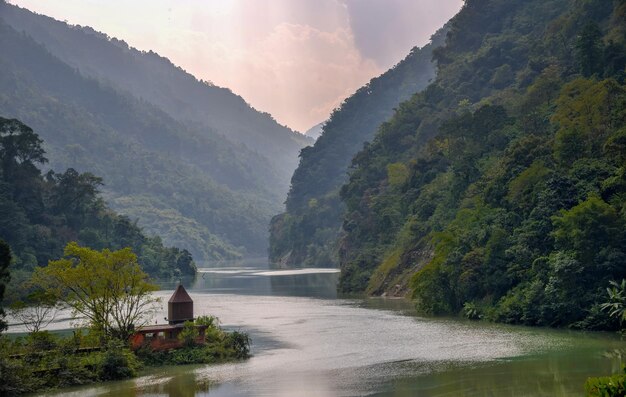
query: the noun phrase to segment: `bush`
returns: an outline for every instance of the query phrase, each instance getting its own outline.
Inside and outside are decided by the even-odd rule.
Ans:
[[[249,336],[245,333],[234,331],[228,334],[227,335],[225,342],[226,347],[233,350],[236,358],[241,359],[247,358],[249,356],[250,346],[250,341]]]
[[[198,325],[205,325],[210,328],[218,328],[220,322],[218,317],[210,315],[210,316],[205,315],[203,316],[198,316],[195,320],[195,324]]]
[[[472,320],[478,320],[482,318],[482,316],[481,312],[479,308],[475,303],[471,302],[466,302],[464,305],[463,310],[463,314],[467,319]]]
[[[29,350],[33,352],[49,351],[57,348],[58,344],[58,339],[48,331],[41,331],[37,332],[33,332],[28,335],[26,339],[26,343]]]
[[[594,377],[587,380],[585,384],[585,389],[588,397],[626,397],[626,373],[605,377]]]
[[[137,372],[140,367],[140,363],[134,354],[127,350],[119,347],[109,347],[105,352],[100,355],[97,365],[97,375],[100,380],[111,380],[124,379],[136,376]]]
[[[186,321],[181,331],[178,335],[178,339],[182,342],[183,346],[187,347],[191,347],[196,344],[196,340],[199,336],[199,332],[193,321]]]

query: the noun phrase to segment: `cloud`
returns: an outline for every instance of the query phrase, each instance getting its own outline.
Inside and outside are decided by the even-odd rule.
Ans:
[[[341,0],[347,8],[351,28],[354,34],[356,46],[365,57],[375,60],[379,66],[386,69],[392,66],[400,60],[416,45],[421,46],[427,43],[430,37],[436,30],[444,25],[462,6],[464,0]]]
[[[305,130],[328,117],[330,111],[355,90],[381,71],[373,61],[363,58],[356,48],[350,31],[346,29],[338,29],[332,32],[327,32],[305,25],[282,23],[273,28],[271,32],[244,51],[227,51],[214,48],[196,53],[196,59],[189,66],[196,75],[205,76],[220,85],[224,85],[243,95],[250,103],[262,110],[270,110],[277,120],[301,131]],[[218,81],[214,76],[220,76]]]
[[[433,32],[460,8],[463,0],[172,0],[11,0],[16,4],[70,23],[87,25],[121,39],[142,50],[154,50],[199,78],[230,88],[258,109],[269,112],[280,122],[302,131],[327,118],[332,110],[359,87],[403,58],[413,46],[424,44]]]

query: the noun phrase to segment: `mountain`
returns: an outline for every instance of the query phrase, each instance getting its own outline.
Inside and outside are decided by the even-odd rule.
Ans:
[[[79,173],[72,169],[57,173],[51,170],[42,176],[39,167],[47,162],[40,137],[29,127],[17,120],[0,118],[0,238],[9,245],[13,259],[10,265],[11,281],[7,286],[7,294],[9,302],[23,297],[29,293],[28,281],[36,266],[44,264],[62,257],[65,245],[71,241],[97,249],[107,248],[114,250],[130,247],[137,254],[139,263],[145,271],[153,277],[176,277],[195,274],[196,268],[188,251],[164,247],[160,237],[147,237],[135,223],[109,209],[103,201],[98,192],[102,179],[90,173]]]
[[[324,122],[322,122],[312,127],[308,130],[306,131],[304,135],[313,139],[316,140],[321,136],[323,129]]]
[[[142,53],[88,28],[70,26],[4,3],[0,3],[0,116],[19,119],[39,132],[44,140],[51,168],[57,169],[70,168],[103,176],[103,195],[113,208],[135,220],[148,232],[163,236],[165,243],[187,249],[199,260],[231,258],[243,255],[264,253],[267,246],[267,223],[281,207],[280,202],[288,184],[288,174],[294,165],[299,148],[307,143],[301,135],[278,125],[269,115],[258,113],[230,91],[199,81],[154,53]]]
[[[304,148],[300,154],[300,162],[291,179],[291,186],[286,202],[286,211],[272,219],[270,234],[270,261],[295,266],[336,266],[338,262],[334,243],[339,235],[344,208],[339,198],[339,189],[346,180],[351,158],[363,147],[364,142],[371,140],[379,125],[391,116],[395,107],[415,93],[425,88],[435,75],[435,69],[431,61],[433,49],[442,44],[445,37],[444,28],[432,37],[431,43],[421,48],[414,48],[408,56],[387,72],[372,80],[346,100],[323,125],[323,134],[312,147]]]
[[[232,93],[229,89],[216,86],[209,82],[201,81],[152,51],[143,52],[128,46],[125,42],[96,31],[90,27],[72,26],[15,6],[4,4],[0,10],[0,15],[6,23],[19,32],[24,32],[65,63],[79,70],[82,75],[102,81],[118,90],[150,103],[177,120],[212,130],[216,134],[222,135],[232,142],[257,152],[271,162],[275,171],[280,175],[283,189],[288,189],[288,180],[297,164],[299,150],[313,141],[279,124],[269,114],[256,111],[239,96]]]
[[[421,312],[433,314],[464,314],[470,318],[485,318],[501,322],[611,330],[619,326],[600,306],[609,299],[606,290],[612,280],[626,279],[626,1],[584,0],[468,0],[451,22],[445,45],[433,52],[438,68],[436,80],[421,92],[399,106],[391,119],[381,126],[372,142],[353,158],[349,181],[341,189],[341,198],[346,208],[339,250],[341,269],[340,288],[344,291],[365,291],[371,294],[411,294]]]

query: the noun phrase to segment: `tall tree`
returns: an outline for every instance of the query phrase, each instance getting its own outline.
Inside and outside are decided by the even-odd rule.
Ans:
[[[39,137],[32,129],[16,119],[7,119],[0,117],[0,155],[4,180],[9,180],[13,175],[18,166],[33,168],[37,164],[42,164],[47,162],[42,145],[43,141]]]
[[[0,240],[0,332],[7,328],[7,324],[4,320],[5,314],[2,302],[7,284],[10,280],[9,266],[11,261],[11,256],[10,247],[2,240]]]
[[[595,22],[589,22],[583,29],[577,39],[576,46],[580,70],[584,77],[589,77],[600,72],[602,67],[601,62],[603,53],[602,42],[601,43],[602,34],[598,26]]]
[[[125,340],[131,335],[135,327],[145,324],[156,300],[151,293],[158,288],[149,282],[147,274],[140,269],[136,255],[128,248],[116,251],[104,250],[98,251],[83,247],[75,243],[69,243],[64,250],[64,258],[51,262],[45,267],[37,268],[33,277],[35,285],[52,294],[73,309],[75,315],[83,315],[88,321],[90,326],[99,331],[107,338],[112,337]]]

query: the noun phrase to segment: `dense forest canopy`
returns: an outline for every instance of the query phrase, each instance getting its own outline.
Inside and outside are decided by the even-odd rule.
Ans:
[[[434,76],[434,66],[431,61],[433,49],[442,43],[445,37],[445,28],[432,36],[432,42],[422,48],[414,48],[408,56],[393,68],[379,77],[373,79],[344,102],[323,126],[323,134],[313,146],[303,149],[300,154],[300,162],[291,180],[291,186],[286,202],[286,212],[277,216],[272,220],[270,242],[270,261],[297,266],[337,266],[335,243],[341,228],[341,220],[345,209],[339,198],[339,188],[347,179],[347,172],[350,160],[374,134],[378,125],[390,117],[398,104],[426,86]]]
[[[4,3],[0,3],[0,114],[16,118],[31,126],[43,137],[50,168],[61,169],[72,168],[80,172],[90,172],[103,178],[103,195],[113,208],[135,220],[149,232],[163,236],[165,243],[187,249],[199,260],[218,260],[266,252],[269,219],[280,210],[291,167],[280,159],[280,168],[275,163],[281,157],[260,152],[259,134],[277,150],[296,159],[298,149],[307,142],[293,138],[299,136],[278,125],[266,115],[260,115],[232,93],[199,82],[154,53],[142,53],[86,28],[73,27]],[[165,96],[171,100],[187,95],[187,99],[206,109],[203,124],[157,100]],[[236,127],[223,130],[205,123],[217,120],[213,113],[217,111],[232,122],[241,121],[240,127],[250,133],[249,147],[226,135]],[[134,78],[142,87],[134,87],[126,81]],[[166,95],[170,86],[183,91]],[[8,24],[18,24],[20,33]],[[160,93],[146,92],[149,86]],[[229,112],[218,106],[231,106]],[[102,75],[107,69],[111,75]],[[182,108],[191,108],[180,102]],[[33,39],[31,34],[46,46]]]
[[[124,216],[118,215],[107,207],[99,193],[103,180],[89,173],[79,173],[71,168],[60,174],[50,170],[43,176],[39,168],[47,162],[41,138],[29,127],[17,120],[0,118],[0,235],[6,244],[0,242],[0,299],[6,283],[6,256],[13,257],[9,267],[12,281],[9,286],[7,299],[13,300],[26,292],[24,283],[36,267],[43,265],[62,256],[64,248],[68,242],[73,241],[97,249],[107,248],[114,250],[130,247],[137,253],[139,262],[144,270],[153,277],[171,277],[195,274],[196,269],[191,254],[183,249],[165,247],[159,237],[147,237],[135,222]],[[8,253],[9,246],[12,254]]]
[[[626,276],[626,2],[599,0],[467,1],[459,14],[452,19],[445,45],[433,53],[439,69],[435,83],[398,107],[392,119],[380,126],[375,139],[353,158],[349,182],[341,188],[341,197],[347,208],[340,248],[342,290],[405,294],[409,289],[423,313],[456,314],[469,307],[475,315],[512,323],[606,329],[617,326],[601,309],[609,282]]]

